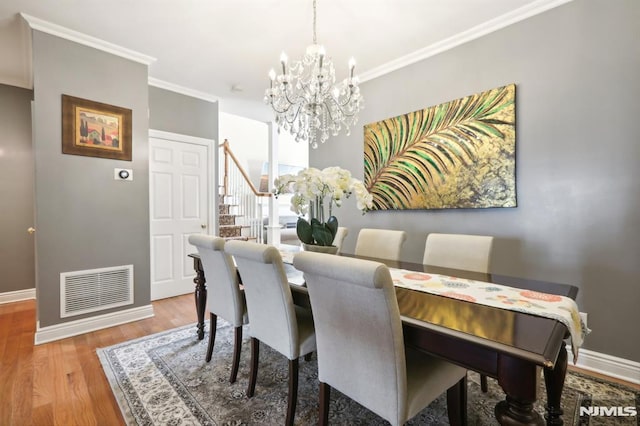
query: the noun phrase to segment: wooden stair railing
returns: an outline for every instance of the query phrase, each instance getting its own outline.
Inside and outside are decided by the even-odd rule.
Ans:
[[[263,219],[265,206],[264,201],[273,194],[258,191],[250,180],[248,175],[230,148],[228,140],[219,145],[224,154],[224,171],[221,188],[219,213],[220,217],[218,235],[223,238],[234,239],[254,240],[258,242],[264,242],[264,232]]]

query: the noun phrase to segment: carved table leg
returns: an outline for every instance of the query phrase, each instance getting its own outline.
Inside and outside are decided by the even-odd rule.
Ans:
[[[547,401],[545,418],[548,425],[563,425],[561,403],[561,399],[567,368],[567,350],[563,344],[560,350],[554,369],[544,368],[544,374],[547,397]]]
[[[498,403],[495,408],[495,414],[496,418],[501,425],[532,425],[540,426],[544,425],[544,421],[540,415],[533,409],[533,404],[536,400],[536,391],[538,382],[537,375],[537,366],[534,364],[521,359],[511,357],[504,355],[500,355],[498,362],[498,382],[507,395],[505,400]]]
[[[195,289],[195,301],[198,321],[197,324],[197,331],[198,339],[200,340],[204,339],[204,322],[207,293],[206,282],[204,272],[201,261],[199,258],[194,257],[194,269],[196,272],[196,276],[193,281],[196,284]]]

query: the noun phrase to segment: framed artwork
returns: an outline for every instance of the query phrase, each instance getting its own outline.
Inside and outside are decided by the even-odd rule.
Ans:
[[[364,184],[373,197],[374,210],[407,209],[437,209],[516,207],[515,162],[515,83],[388,119],[364,126]]]
[[[68,154],[131,161],[132,157],[132,110],[128,109],[62,94],[62,152]]]

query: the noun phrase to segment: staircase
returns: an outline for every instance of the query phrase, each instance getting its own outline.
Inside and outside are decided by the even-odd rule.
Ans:
[[[225,140],[220,146],[224,154],[224,173],[221,178],[218,203],[219,207],[219,222],[217,235],[228,240],[234,239],[239,240],[250,240],[262,242],[264,233],[263,218],[264,202],[273,194],[258,192],[229,146],[229,142]]]
[[[231,213],[232,209],[237,208],[237,205],[227,203],[226,200],[227,196],[220,194],[219,197],[219,236],[227,240],[241,240],[246,241],[250,239],[255,241],[257,237],[243,235],[243,228],[246,231],[250,226],[237,224],[236,221],[239,215]]]

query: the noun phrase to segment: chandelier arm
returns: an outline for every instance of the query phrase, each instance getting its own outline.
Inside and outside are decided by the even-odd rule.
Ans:
[[[348,99],[343,103],[338,102],[335,98],[331,97],[331,99],[344,116],[348,117],[352,117],[356,115],[357,111],[352,112],[350,113],[344,110],[343,106],[344,107],[350,103],[351,99],[351,94]]]
[[[298,104],[302,99],[302,101],[306,101],[306,99],[302,94],[298,94],[293,100],[290,98],[290,93],[285,89],[283,92],[285,98],[291,105]],[[302,93],[310,93],[309,85],[307,84],[302,84],[301,82],[302,90],[303,88]]]
[[[352,117],[356,115],[356,112],[354,112],[350,113],[346,111],[341,108],[340,109],[341,111],[344,116],[348,117]]]
[[[284,114],[289,111],[289,110],[292,105],[292,104],[290,105],[286,108],[282,110],[279,110],[273,102],[273,100],[272,99],[270,103],[274,111],[279,114]]]
[[[289,97],[289,93],[286,91],[284,91],[284,96],[287,101],[288,102],[292,105],[298,104],[298,102],[297,100],[293,100]],[[305,98],[300,95],[298,95],[297,98],[300,99],[300,98],[304,99]]]
[[[282,113],[282,114],[284,118],[287,123],[292,124],[298,119],[298,117],[301,107],[299,107],[295,109],[295,113],[293,117],[290,120],[287,115],[287,114]],[[290,108],[289,106],[289,108],[283,112],[288,112]],[[290,106],[294,106],[293,104]]]
[[[284,85],[284,90],[281,90],[281,93],[284,94],[284,97],[287,101],[289,105],[285,108],[281,110],[276,107],[276,105],[273,100],[274,96],[275,95],[270,95],[270,104],[276,113],[283,114],[289,111],[290,108],[295,105],[298,104],[298,101],[292,101],[287,90],[288,83],[287,85]]]
[[[347,98],[345,99],[344,103],[339,102],[339,99],[333,98],[336,104],[337,105],[341,107],[341,108],[347,105],[351,102],[353,95],[353,86],[350,86],[349,89],[349,94]]]
[[[284,114],[288,112],[292,105],[293,107],[294,103],[290,102],[288,103],[290,104],[283,109],[278,109],[278,108],[274,102],[274,95],[271,95],[269,104],[270,104],[275,112],[279,114]]]
[[[325,110],[331,121],[332,122],[334,121],[331,113],[331,109],[326,105],[326,102],[323,102],[322,105],[323,105]]]

